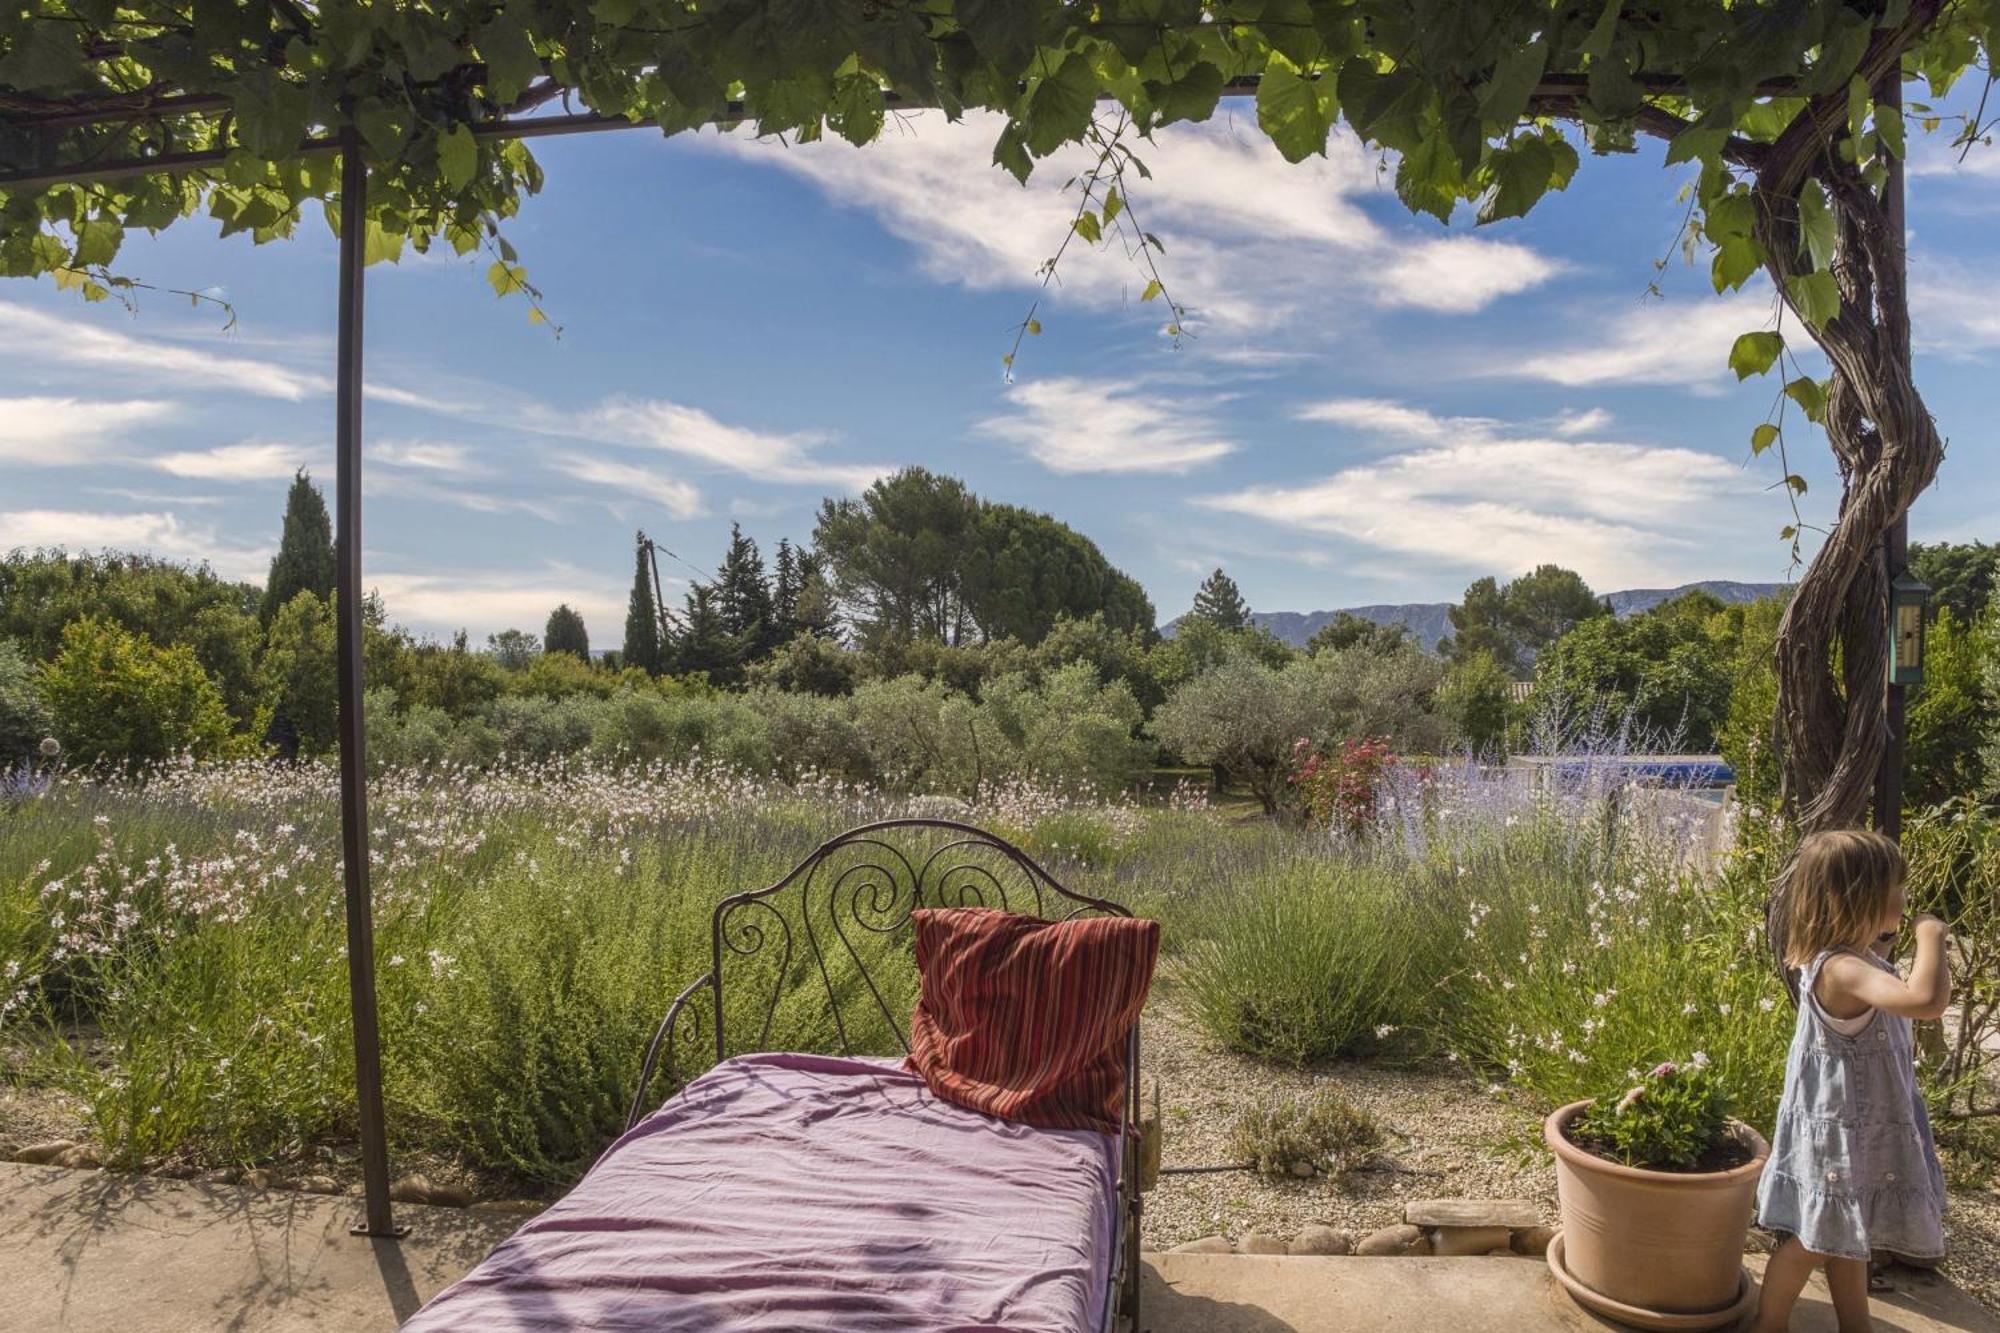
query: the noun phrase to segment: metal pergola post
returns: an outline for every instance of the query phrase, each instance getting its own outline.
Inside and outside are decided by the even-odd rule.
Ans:
[[[395,1238],[408,1230],[394,1225],[390,1197],[375,978],[363,714],[362,457],[364,266],[367,171],[358,134],[351,125],[340,133],[341,185],[338,282],[336,413],[336,553],[338,708],[343,861],[348,960],[359,1126],[366,1197],[366,1219],[352,1228],[352,1234]]]
[[[1877,773],[1874,803],[1876,829],[1889,837],[1901,840],[1906,744],[1906,687],[1896,682],[1892,670],[1887,675],[1885,698],[1886,743]],[[1890,155],[1883,190],[1883,206],[1893,239],[1894,265],[1900,272],[1902,292],[1908,293],[1904,169],[1901,155]],[[1887,582],[1890,586],[1909,566],[1907,510],[1885,532],[1882,543]],[[1902,110],[1901,66],[1888,72],[1875,90],[1877,103]],[[1905,342],[1903,370],[1910,370],[1908,346]],[[1895,634],[1892,608],[1885,632]]]

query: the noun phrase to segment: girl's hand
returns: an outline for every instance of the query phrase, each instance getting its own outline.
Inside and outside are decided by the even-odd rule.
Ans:
[[[1943,920],[1934,914],[1924,913],[1917,916],[1912,923],[1913,934],[1918,938],[1922,938],[1927,932],[1935,936],[1942,942],[1948,935],[1948,928]]]

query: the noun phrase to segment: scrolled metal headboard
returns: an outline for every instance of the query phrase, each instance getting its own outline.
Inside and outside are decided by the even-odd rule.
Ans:
[[[886,1032],[906,1055],[909,1051],[906,1011],[880,973],[892,962],[905,986],[914,986],[914,964],[894,946],[907,937],[913,911],[921,907],[988,906],[1056,921],[1094,915],[1130,916],[1124,905],[1072,891],[1016,845],[978,826],[946,819],[905,817],[857,826],[824,842],[775,883],[722,898],[711,915],[711,968],[676,997],[648,1047],[627,1125],[636,1124],[646,1110],[647,1092],[662,1062],[671,1071],[677,1042],[701,1040],[703,1008],[710,1012],[715,1060],[727,1058],[730,1048],[729,1002],[738,1003],[737,1019],[755,1023],[755,1038],[739,1049],[767,1049],[782,1004],[816,992],[832,1025],[831,1038],[843,1054],[858,1055],[861,1036]]]

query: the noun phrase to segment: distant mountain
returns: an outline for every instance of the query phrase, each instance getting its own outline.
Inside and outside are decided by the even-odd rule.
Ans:
[[[1300,648],[1323,626],[1343,611],[1378,624],[1404,625],[1425,650],[1434,652],[1440,639],[1452,633],[1449,615],[1453,603],[1422,603],[1397,605],[1373,605],[1312,612],[1253,612],[1251,619],[1284,642]],[[1606,594],[1615,613],[1624,616],[1646,611],[1675,596],[1697,589],[1708,593],[1727,604],[1749,603],[1781,591],[1785,585],[1745,583],[1725,580],[1707,580],[1668,589],[1632,589]],[[1162,628],[1170,638],[1179,619]]]

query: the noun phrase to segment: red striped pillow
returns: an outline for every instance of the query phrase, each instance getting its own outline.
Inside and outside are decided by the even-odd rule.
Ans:
[[[1120,917],[1095,917],[1056,922],[984,908],[919,909],[912,914],[921,993],[912,1018],[910,1067],[943,1099],[1022,1124],[1117,1133],[1123,1114],[1125,1045],[1146,997],[1158,950],[1158,922]]]

